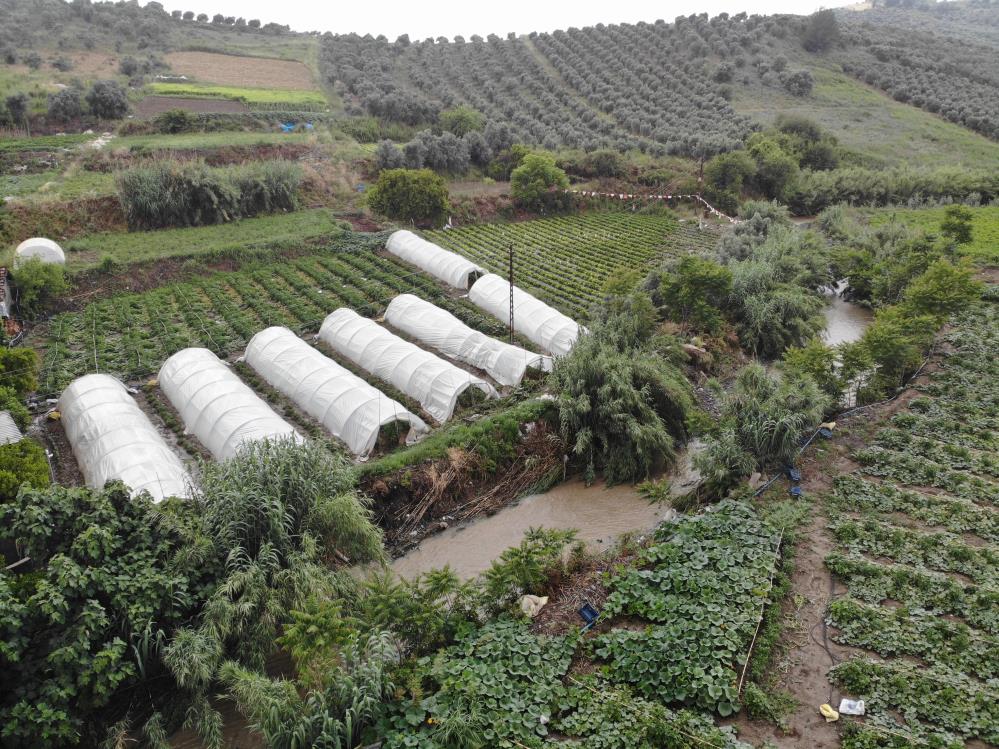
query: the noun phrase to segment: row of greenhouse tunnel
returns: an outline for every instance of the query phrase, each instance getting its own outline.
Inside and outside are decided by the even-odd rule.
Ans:
[[[383,321],[420,346],[348,308],[339,308],[325,318],[315,339],[340,357],[411,398],[437,425],[448,422],[466,391],[488,399],[501,397],[497,387],[517,387],[528,374],[551,371],[554,358],[568,353],[584,328],[527,292],[513,286],[514,330],[546,353],[536,353],[473,330],[449,312],[413,294],[400,294],[390,301]],[[248,343],[242,360],[272,388],[319,424],[358,458],[367,458],[377,446],[382,429],[391,425],[410,445],[431,431],[428,422],[288,329],[273,326],[257,332]],[[184,463],[136,401],[128,387],[112,375],[96,373],[77,378],[63,391],[58,404],[65,432],[86,484],[97,489],[113,479],[123,481],[135,495],[145,491],[155,500],[192,496],[193,478]],[[180,417],[185,433],[193,435],[216,461],[231,459],[248,442],[283,439],[303,442],[306,438],[236,374],[230,365],[205,348],[187,348],[173,354],[162,364],[157,377],[158,386]],[[403,229],[390,235],[386,250],[467,296],[472,303],[502,321],[508,322],[511,297],[510,283],[458,255]],[[453,362],[481,371],[486,376],[479,377]]]

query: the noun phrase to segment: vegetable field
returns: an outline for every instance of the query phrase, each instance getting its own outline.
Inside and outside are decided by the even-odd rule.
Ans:
[[[349,242],[338,241],[316,255],[251,266],[235,272],[223,272],[186,282],[169,284],[144,293],[115,296],[88,304],[81,312],[59,314],[49,322],[40,387],[42,393],[55,395],[74,378],[96,370],[130,380],[154,375],[165,358],[187,346],[203,346],[224,357],[240,350],[255,333],[269,325],[283,325],[301,333],[316,331],[326,315],[341,306],[350,306],[364,315],[379,315],[395,295],[405,292],[417,294],[445,308],[474,327],[488,333],[502,335],[502,326],[464,301],[453,301],[428,277],[393,260],[380,257],[369,251],[385,240],[382,234],[359,239],[355,234]]]
[[[688,223],[681,224],[671,217],[622,213],[591,213],[569,217],[558,217],[508,224],[487,224],[424,233],[427,239],[456,252],[506,277],[509,247],[514,245],[515,283],[577,319],[586,319],[590,307],[601,298],[603,285],[619,273],[635,270],[644,271],[656,260],[668,253],[683,254],[705,250],[714,246],[717,235]]]
[[[826,565],[849,589],[829,606],[828,618],[835,641],[870,653],[842,663],[829,674],[834,683],[851,696],[866,699],[867,722],[846,729],[844,747],[961,746],[975,739],[993,745],[999,743],[999,555],[999,431],[999,398],[995,386],[999,370],[994,354],[999,346],[999,313],[993,306],[978,310],[961,321],[947,338],[953,352],[916,399],[875,437],[873,446],[856,455],[863,466],[860,474],[838,478],[831,504],[835,518],[830,530],[840,549],[826,558]]]

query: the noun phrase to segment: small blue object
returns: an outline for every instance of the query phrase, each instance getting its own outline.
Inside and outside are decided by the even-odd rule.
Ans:
[[[794,497],[799,498],[803,495],[803,489],[799,486],[793,486],[790,490],[790,494]]]
[[[280,126],[284,133],[291,133],[295,127],[295,123],[281,123]]]
[[[307,131],[311,131],[315,129],[313,123],[309,122],[305,124],[305,128]]]
[[[801,471],[798,469],[790,466],[787,470],[787,474],[791,481],[796,482],[801,482]]]
[[[819,435],[826,439],[832,438],[833,434],[831,430],[825,427],[823,427],[818,430]]]
[[[356,186],[356,192],[361,193],[365,192],[366,188],[366,184],[364,183],[358,183]]]
[[[599,613],[590,603],[586,602],[579,610],[579,614],[586,623],[583,629],[585,631],[591,628],[596,622],[599,617]]]

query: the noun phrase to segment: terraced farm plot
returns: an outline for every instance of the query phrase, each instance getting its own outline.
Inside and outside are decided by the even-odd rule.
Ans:
[[[592,305],[600,300],[603,285],[616,274],[633,270],[644,271],[667,254],[683,254],[706,251],[714,246],[718,236],[710,230],[699,230],[695,224],[678,222],[670,216],[620,213],[592,213],[581,215],[550,218],[507,224],[487,224],[423,233],[427,239],[458,253],[505,277],[507,273],[509,246],[513,244],[515,261],[515,283],[575,318],[585,320]]]
[[[992,745],[999,744],[999,711],[996,687],[999,668],[999,445],[999,397],[994,386],[999,370],[994,354],[999,346],[999,309],[989,305],[960,320],[947,340],[953,352],[917,398],[874,438],[874,446],[858,453],[862,473],[838,478],[829,505],[834,521],[829,528],[839,549],[826,559],[826,565],[849,590],[831,603],[828,614],[832,637],[840,644],[868,651],[833,668],[829,678],[846,694],[866,700],[867,717],[864,723],[845,727],[843,747],[960,746],[976,740]]]
[[[321,92],[295,89],[261,88],[214,85],[190,83],[156,82],[148,84],[147,88],[151,93],[160,97],[177,97],[185,100],[189,98],[206,99],[241,103],[255,110],[279,110],[322,111],[328,107],[328,103]]]
[[[395,261],[375,255],[370,249],[340,249],[294,259],[262,264],[235,272],[223,272],[186,282],[169,284],[141,294],[124,294],[93,302],[81,311],[54,316],[42,333],[45,339],[40,392],[54,397],[74,378],[94,371],[109,373],[128,381],[154,376],[162,362],[173,353],[188,346],[204,346],[224,358],[243,349],[250,337],[265,327],[279,324],[301,333],[317,331],[326,315],[344,305],[370,317],[380,315],[394,295],[405,292],[416,294],[447,309],[468,324],[491,335],[503,335],[503,326],[463,301],[455,301],[430,279]]]
[[[203,82],[229,86],[260,88],[315,90],[316,86],[308,67],[301,62],[193,51],[171,52],[165,58],[174,74],[187,76]]]

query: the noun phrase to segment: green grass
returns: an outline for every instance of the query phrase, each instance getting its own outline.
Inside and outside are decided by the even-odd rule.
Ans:
[[[328,210],[314,209],[254,218],[213,226],[159,230],[146,232],[106,233],[85,236],[68,242],[63,246],[67,253],[67,266],[72,273],[95,267],[106,257],[113,258],[116,262],[124,264],[174,257],[203,255],[226,250],[252,247],[276,243],[306,240],[335,232],[338,226]]]
[[[322,92],[287,89],[266,89],[187,83],[156,82],[148,84],[147,89],[153,94],[166,96],[219,98],[245,102],[248,106],[259,105],[302,105],[326,108],[327,102]]]
[[[816,81],[812,96],[796,99],[781,90],[755,83],[734,86],[733,106],[737,111],[765,124],[772,123],[777,114],[796,114],[810,118],[834,134],[845,147],[857,153],[868,166],[951,166],[958,164],[976,168],[991,167],[999,168],[999,144],[929,112],[897,102],[875,89],[831,68],[816,66],[814,56],[792,61],[792,67],[810,66]]]
[[[94,139],[96,135],[70,134],[71,135],[40,136],[25,138],[14,138],[0,140],[0,152],[47,151],[62,148],[71,148],[83,143]]]
[[[93,172],[73,167],[68,170],[53,170],[31,175],[0,175],[0,196],[12,196],[34,200],[74,200],[79,198],[113,194],[115,190],[114,177],[109,173]]]
[[[210,133],[187,133],[172,135],[163,134],[130,136],[118,138],[111,141],[106,148],[113,150],[127,148],[131,150],[164,150],[171,149],[180,150],[224,147],[229,146],[247,146],[298,143],[305,143],[316,138],[311,134],[303,133],[257,132],[212,132]]]
[[[976,262],[992,265],[999,265],[999,206],[984,206],[970,209],[974,215],[973,222],[973,238],[971,243],[961,248],[961,252]],[[894,220],[911,227],[931,233],[939,233],[940,225],[945,215],[946,207],[935,207],[916,209],[883,209],[864,212],[871,225],[877,226]]]

